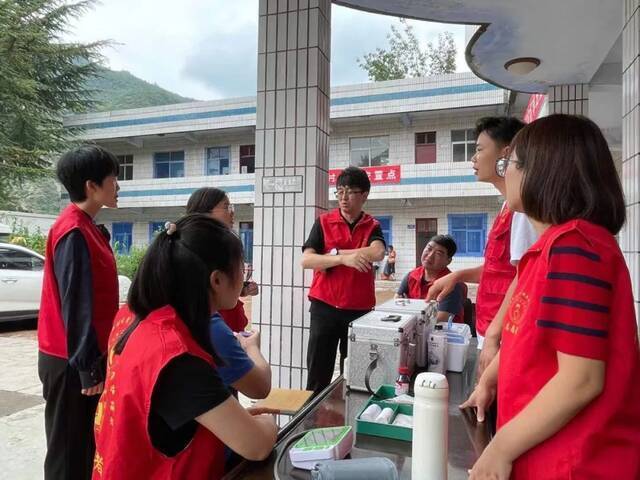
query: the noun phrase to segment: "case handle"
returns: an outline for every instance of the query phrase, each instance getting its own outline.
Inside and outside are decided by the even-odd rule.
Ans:
[[[378,354],[378,349],[377,351],[378,346],[375,344],[371,344],[370,349],[371,347],[369,354],[371,361],[366,371],[365,376],[365,386],[367,390],[373,397],[378,398],[378,396],[372,389],[370,385],[370,378],[373,372],[377,368]]]

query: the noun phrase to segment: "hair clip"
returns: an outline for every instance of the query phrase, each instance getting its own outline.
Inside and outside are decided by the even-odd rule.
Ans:
[[[171,235],[176,232],[177,228],[176,224],[171,222],[166,222],[165,225],[164,224],[166,234],[170,236]]]

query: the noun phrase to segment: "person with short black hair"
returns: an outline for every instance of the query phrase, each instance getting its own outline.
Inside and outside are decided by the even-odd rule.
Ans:
[[[498,431],[471,470],[470,480],[489,478],[522,480],[583,479],[640,479],[640,354],[632,288],[628,267],[615,237],[625,222],[626,207],[618,174],[606,140],[595,123],[584,117],[555,114],[537,120],[524,127],[513,140],[510,156],[499,163],[498,171],[506,180],[506,198],[510,209],[526,213],[540,234],[540,238],[523,257],[519,265],[518,282],[505,318],[500,351],[484,372],[469,400],[460,407],[476,407],[479,422],[498,392]]]
[[[93,219],[103,207],[117,208],[117,201],[119,164],[115,156],[107,150],[95,145],[84,145],[69,151],[60,158],[56,167],[57,176],[67,191],[71,202],[61,213],[49,231],[46,246],[41,302],[38,323],[38,372],[43,385],[43,396],[45,400],[45,427],[47,446],[44,468],[44,479],[87,479],[91,477],[94,449],[93,422],[99,395],[103,388],[107,340],[118,305],[119,291],[115,259],[108,238]]]
[[[488,234],[484,254],[484,263],[477,267],[457,270],[446,276],[435,281],[429,292],[428,299],[441,301],[459,282],[479,284],[476,299],[476,327],[478,342],[478,347],[481,351],[478,363],[478,373],[482,372],[497,353],[499,348],[503,317],[516,284],[516,266],[527,250],[537,239],[537,234],[526,216],[520,212],[513,212],[504,202]],[[505,180],[497,173],[497,165],[502,159],[507,158],[511,151],[510,143],[516,134],[524,125],[519,119],[512,117],[486,117],[478,120],[476,124],[476,152],[471,161],[473,169],[478,181],[492,183],[504,198],[506,193]]]
[[[425,299],[434,281],[450,273],[448,266],[451,262],[457,250],[457,246],[454,239],[448,235],[434,235],[423,250],[421,257],[421,265],[407,274],[402,281],[396,293],[395,298]],[[450,315],[454,315],[454,321],[458,323],[464,323],[464,301],[467,295],[467,286],[463,283],[459,283],[448,295],[438,302],[437,322],[447,321]]]
[[[221,479],[225,470],[225,445],[248,460],[262,460],[270,454],[276,441],[277,426],[272,415],[261,415],[259,411],[245,410],[226,388],[215,367],[223,362],[211,341],[209,327],[211,314],[220,309],[234,306],[243,287],[243,250],[241,241],[226,225],[204,214],[190,214],[173,223],[157,235],[144,256],[130,288],[127,304],[118,311],[110,337],[106,385],[95,418],[96,451],[93,480],[108,479],[130,480],[147,479]]]
[[[330,384],[335,364],[336,351],[339,343],[340,355],[340,370],[342,374],[348,349],[347,336],[349,323],[372,310],[375,305],[375,275],[371,264],[384,258],[385,242],[379,222],[362,210],[370,190],[370,182],[365,171],[356,167],[348,167],[338,176],[335,195],[338,201],[338,208],[317,218],[303,247],[302,268],[315,270],[309,296],[311,321],[307,357],[308,376],[307,389],[317,394]]]

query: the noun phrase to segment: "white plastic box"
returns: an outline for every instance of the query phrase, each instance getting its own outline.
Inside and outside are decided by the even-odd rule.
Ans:
[[[309,431],[299,440],[293,445],[289,451],[290,459],[293,466],[301,469],[312,470],[317,462],[342,459],[351,452],[354,440],[353,431],[351,426],[340,426],[315,429]]]
[[[447,333],[447,356],[446,367],[448,371],[459,372],[463,371],[467,361],[471,335],[470,327],[467,324],[453,323],[450,331],[447,328],[447,322],[441,322],[438,324],[443,326],[443,330]]]

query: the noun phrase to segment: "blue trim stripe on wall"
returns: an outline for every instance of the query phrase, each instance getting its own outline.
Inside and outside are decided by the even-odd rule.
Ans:
[[[462,174],[455,176],[419,177],[402,178],[399,185],[429,185],[459,183],[471,183],[476,182],[476,177],[472,175],[463,176]],[[192,188],[154,189],[140,190],[119,190],[118,197],[129,197],[163,196],[174,195],[189,195],[200,187],[194,187]],[[235,185],[237,186],[219,187],[226,192],[230,193],[255,192],[254,185]],[[62,199],[69,199],[68,193],[62,193]],[[392,185],[380,185],[383,186],[394,186]]]
[[[383,101],[403,100],[407,99],[431,97],[435,96],[482,92],[500,89],[492,84],[485,83],[483,84],[477,84],[426,89],[379,94],[339,98],[335,98],[331,100],[331,106],[338,106]]]
[[[376,102],[425,98],[437,96],[471,93],[499,90],[499,87],[487,83],[477,84],[435,88],[359,96],[337,98],[331,99],[331,106],[341,106]],[[109,121],[84,124],[72,126],[88,129],[98,129],[124,127],[192,120],[197,120],[223,117],[256,114],[256,107],[244,107],[231,109],[198,112],[141,118]]]
[[[461,183],[473,183],[477,181],[476,177],[473,175],[458,175],[456,176],[423,177],[417,177],[401,178],[400,183],[402,185],[429,185],[438,184]]]
[[[245,107],[240,108],[200,112],[196,112],[185,114],[177,114],[162,116],[151,117],[111,121],[77,125],[72,125],[75,127],[94,129],[110,128],[134,126],[161,123],[166,123],[179,121],[204,119],[230,116],[256,114],[256,107]]]
[[[192,188],[173,188],[138,190],[120,190],[118,193],[118,197],[136,197],[157,196],[180,195],[189,195],[201,187],[194,187]],[[254,192],[255,190],[254,185],[236,185],[238,186],[218,187],[228,193]],[[62,193],[61,197],[64,199],[69,199],[68,193]]]

